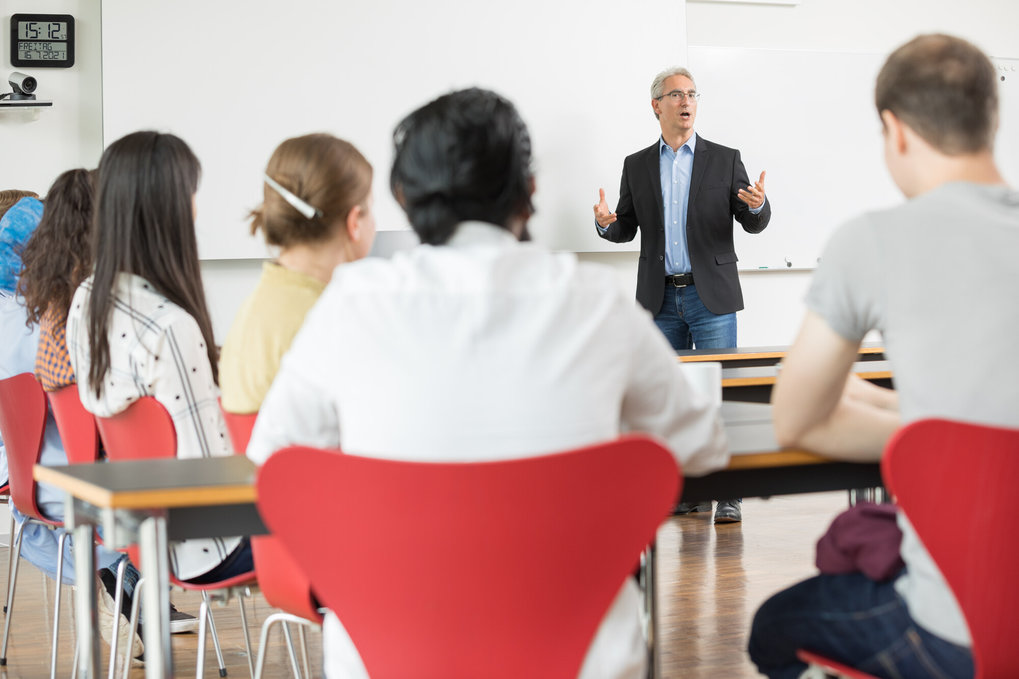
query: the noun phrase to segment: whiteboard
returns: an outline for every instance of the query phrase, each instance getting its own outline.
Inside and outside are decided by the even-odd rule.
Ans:
[[[887,54],[689,46],[689,65],[701,95],[696,128],[707,139],[739,149],[751,180],[766,170],[766,192],[774,207],[770,224],[762,234],[748,235],[736,226],[736,247],[740,270],[814,269],[830,234],[841,224],[866,211],[891,207],[904,201],[884,165],[881,123],[874,105],[874,83]],[[1019,81],[1018,60],[994,60],[1001,72],[1002,122],[996,149],[1000,169],[1013,184],[1019,177]]]
[[[656,127],[650,110],[648,88],[654,73],[686,58],[684,0],[555,0],[524,0],[496,5],[475,0],[332,2],[309,0],[231,2],[136,0],[102,0],[103,132],[105,145],[139,128],[174,132],[190,144],[203,164],[196,225],[202,259],[257,258],[267,254],[260,238],[249,237],[246,213],[261,201],[261,174],[273,149],[285,138],[322,130],[353,142],[373,165],[377,223],[380,231],[410,228],[388,190],[393,126],[413,109],[452,89],[476,85],[496,90],[515,102],[532,134],[537,188],[531,234],[552,249],[582,251],[617,250],[621,247],[596,237],[591,209],[600,186],[617,185],[624,156],[651,143]]]

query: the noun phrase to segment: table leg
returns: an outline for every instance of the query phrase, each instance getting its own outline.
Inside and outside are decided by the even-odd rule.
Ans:
[[[655,543],[653,542],[646,547],[644,552],[641,556],[641,572],[640,583],[642,587],[644,600],[645,628],[645,637],[647,648],[648,678],[654,679],[658,676],[656,644],[657,640],[656,595],[656,577],[655,568],[656,552]]]
[[[79,679],[98,679],[100,675],[100,645],[96,632],[98,625],[94,545],[94,527],[90,524],[78,524],[74,530],[74,549],[78,638],[78,655],[77,671]]]
[[[168,679],[173,676],[171,645],[168,625],[170,600],[169,595],[169,569],[165,518],[158,516],[143,519],[139,529],[139,543],[142,572],[146,574],[146,583],[143,593],[143,601],[146,617],[143,630],[144,635],[146,679]]]

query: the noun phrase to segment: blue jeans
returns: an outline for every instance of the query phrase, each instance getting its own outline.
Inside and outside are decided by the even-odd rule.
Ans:
[[[841,575],[820,575],[804,581],[771,597],[760,607],[753,620],[748,649],[751,658],[761,672],[773,679],[797,679],[806,667],[794,656],[799,648],[812,651],[876,676],[891,679],[953,679],[972,678],[974,670],[970,649],[958,646],[929,633],[912,620],[904,602],[894,589],[893,581],[878,583],[859,573]]]
[[[662,307],[654,317],[654,322],[669,341],[674,350],[696,349],[723,349],[736,347],[736,313],[720,315],[714,314],[703,305],[694,285],[679,287],[666,283]]]

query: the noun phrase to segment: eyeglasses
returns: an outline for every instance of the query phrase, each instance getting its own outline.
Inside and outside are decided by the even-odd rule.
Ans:
[[[674,102],[680,102],[687,99],[694,101],[698,100],[701,94],[693,90],[689,91],[678,90],[674,90],[657,97],[658,101],[668,97]]]

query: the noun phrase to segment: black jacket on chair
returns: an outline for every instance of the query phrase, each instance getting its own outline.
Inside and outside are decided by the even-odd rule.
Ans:
[[[726,314],[741,310],[744,306],[737,268],[737,259],[733,242],[733,217],[750,233],[759,233],[768,225],[771,214],[771,199],[767,199],[760,213],[752,214],[748,205],[739,199],[737,192],[751,185],[738,150],[713,143],[698,135],[695,147],[687,213],[687,242],[694,281],[703,304],[714,314]],[[624,161],[615,221],[599,236],[614,242],[629,242],[640,228],[641,246],[638,269],[636,299],[654,315],[660,310],[664,294],[665,248],[664,214],[660,173],[660,148],[658,140],[650,146],[627,157]]]

